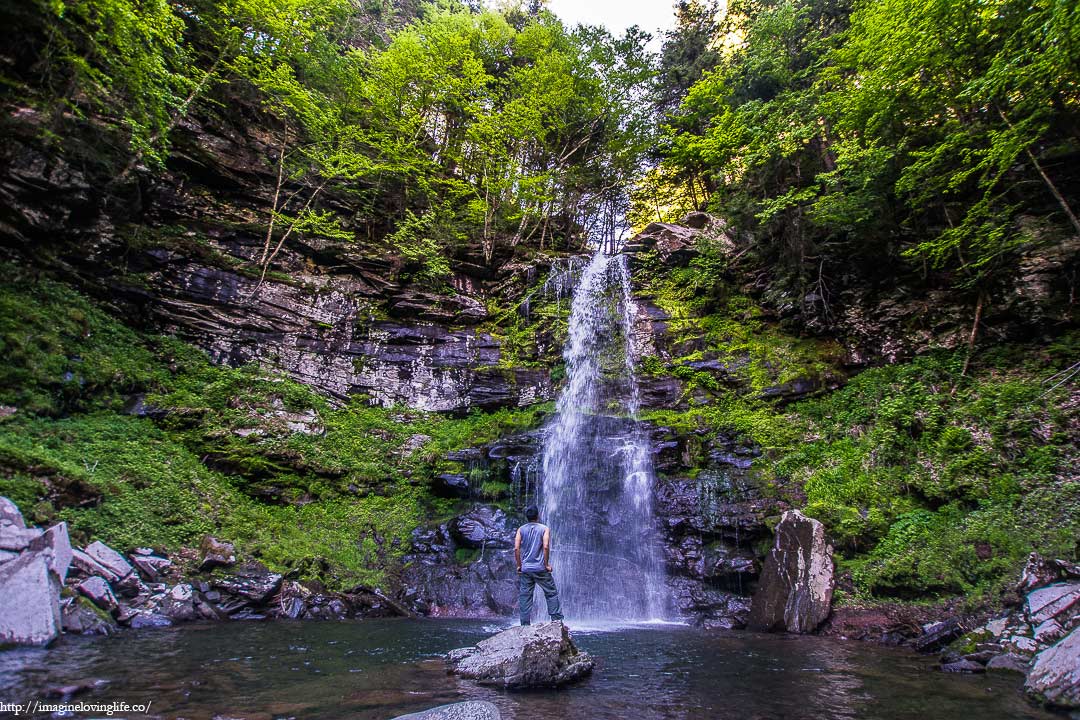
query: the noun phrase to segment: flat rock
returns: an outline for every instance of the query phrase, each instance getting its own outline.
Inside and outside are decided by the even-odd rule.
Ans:
[[[980,663],[963,658],[952,662],[942,664],[940,669],[944,672],[953,673],[981,673],[985,671],[985,667]]]
[[[1029,658],[1013,653],[1004,653],[995,656],[990,659],[986,666],[987,671],[1014,672],[1026,675],[1030,662]]]
[[[829,615],[835,580],[831,546],[826,542],[824,525],[794,509],[784,513],[776,529],[773,547],[766,559],[757,591],[753,597],[748,623],[751,628],[768,631],[784,630],[797,633],[808,633],[816,629]]]
[[[100,609],[111,613],[118,610],[119,604],[109,584],[103,577],[93,576],[78,584],[78,591]]]
[[[536,625],[514,627],[499,633],[470,648],[462,648],[450,652],[446,659],[451,672],[485,685],[492,685],[509,689],[559,686],[588,675],[592,671],[594,664],[592,657],[576,648],[565,625],[560,620]]]
[[[150,554],[135,554],[131,556],[131,560],[141,577],[147,582],[159,582],[164,574],[171,568],[171,562],[169,559]]]
[[[130,627],[134,629],[156,628],[169,627],[174,623],[167,617],[159,613],[149,612],[137,612],[129,618],[128,623]]]
[[[133,573],[133,567],[120,553],[99,541],[95,541],[86,547],[83,552],[118,578],[122,579]]]
[[[923,626],[921,635],[913,640],[912,645],[918,652],[931,652],[939,649],[962,635],[964,631],[963,627],[957,619],[952,618]]]
[[[1062,708],[1080,708],[1080,628],[1076,628],[1061,641],[1036,656],[1026,679],[1025,688],[1027,692],[1049,705]]]
[[[1058,583],[1035,590],[1028,594],[1026,602],[1029,620],[1032,626],[1038,626],[1053,618],[1067,611],[1073,606],[1080,602],[1080,582],[1073,583]]]
[[[497,707],[492,703],[485,701],[468,701],[439,706],[423,711],[395,717],[391,720],[500,720],[501,717]]]
[[[77,571],[83,575],[88,576],[99,576],[110,582],[120,580],[118,576],[96,560],[81,550],[75,548],[72,552],[72,564]]]

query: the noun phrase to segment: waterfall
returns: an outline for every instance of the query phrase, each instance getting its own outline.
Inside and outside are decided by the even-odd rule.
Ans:
[[[608,256],[598,251],[583,270],[572,297],[567,340],[564,352],[567,379],[545,437],[542,461],[541,520],[552,528],[552,563],[565,615],[572,621],[638,621],[663,618],[667,614],[664,575],[652,509],[653,470],[648,439],[636,419],[640,402],[630,341],[635,310],[625,255]]]

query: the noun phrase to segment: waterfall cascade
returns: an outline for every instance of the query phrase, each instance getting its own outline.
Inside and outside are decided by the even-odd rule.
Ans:
[[[564,349],[567,379],[545,438],[542,462],[542,520],[552,528],[552,563],[566,617],[575,621],[640,621],[665,618],[667,611],[663,568],[652,510],[653,471],[648,439],[637,422],[639,398],[630,343],[634,308],[625,256],[596,253],[582,272],[572,298],[568,340]]]

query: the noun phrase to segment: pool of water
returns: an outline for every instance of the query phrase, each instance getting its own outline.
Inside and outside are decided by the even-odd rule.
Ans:
[[[48,688],[93,680],[104,681],[96,689],[77,696],[74,701],[151,703],[150,716],[196,720],[212,718],[350,720],[380,719],[468,698],[494,701],[506,719],[705,719],[773,720],[816,718],[983,720],[1057,717],[1027,704],[1020,692],[1021,678],[1014,675],[957,676],[936,672],[933,659],[857,642],[805,637],[709,632],[682,626],[658,625],[589,628],[574,633],[578,644],[598,659],[593,677],[561,690],[506,693],[479,687],[447,675],[439,655],[453,648],[474,644],[504,626],[477,621],[429,620],[371,620],[351,622],[286,622],[213,624],[130,632],[112,638],[65,638],[52,648],[0,650],[0,702],[21,702],[42,697]]]

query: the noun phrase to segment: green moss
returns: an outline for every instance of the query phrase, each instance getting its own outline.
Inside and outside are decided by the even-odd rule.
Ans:
[[[1062,475],[1075,460],[1075,448],[1067,431],[1075,414],[1061,392],[1048,394],[1040,378],[1053,371],[983,366],[972,377],[960,377],[961,354],[941,353],[923,356],[907,364],[865,371],[839,392],[791,406],[787,419],[795,430],[810,440],[785,453],[774,453],[771,471],[781,486],[798,489],[805,498],[806,511],[826,523],[861,594],[895,598],[959,594],[989,597],[1001,592],[1032,550],[1075,558],[1080,527],[1080,492]]]
[[[0,405],[12,405],[28,412],[54,414],[96,406],[119,407],[125,394],[162,380],[166,375],[136,333],[119,323],[70,288],[24,271],[12,265],[0,265],[5,284],[0,295],[0,355],[5,359],[0,365]]]
[[[466,565],[475,561],[480,557],[481,551],[480,549],[472,548],[457,548],[455,551],[455,560],[460,564]]]
[[[454,501],[432,497],[428,483],[446,453],[535,427],[550,411],[550,404],[490,413],[475,411],[460,419],[401,408],[373,407],[361,398],[337,408],[306,386],[254,365],[236,369],[212,365],[203,352],[174,339],[147,335],[128,328],[70,288],[9,269],[0,292],[0,343],[12,359],[0,371],[0,402],[16,408],[12,416],[0,418],[0,491],[14,500],[30,520],[67,520],[77,541],[102,540],[122,550],[146,544],[174,549],[195,545],[208,532],[234,541],[240,551],[282,571],[293,569],[332,588],[395,582],[411,530],[430,518],[450,516]],[[155,419],[121,413],[133,392],[143,393]],[[487,481],[484,493],[503,496],[508,488]],[[309,432],[295,432],[296,415],[306,422]],[[78,383],[61,379],[68,372],[79,371]]]

